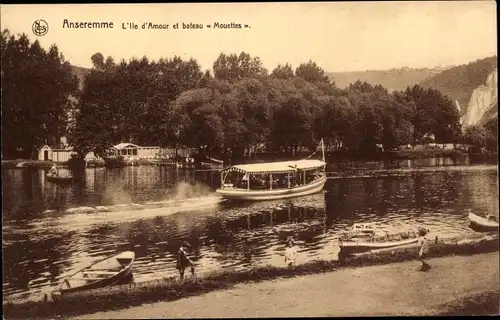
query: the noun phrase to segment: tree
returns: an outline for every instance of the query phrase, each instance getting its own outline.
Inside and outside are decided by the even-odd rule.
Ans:
[[[47,53],[40,45],[38,41],[31,43],[27,36],[23,34],[17,37],[5,29],[2,33],[1,51],[2,63],[2,129],[3,155],[7,157],[21,157],[30,158],[35,156],[37,150],[44,144],[50,144],[57,143],[59,138],[66,133],[68,118],[74,103],[70,96],[76,96],[78,87],[78,80],[72,73],[71,67],[58,50],[57,45],[52,45]]]
[[[411,122],[414,116],[415,110],[415,104],[413,100],[402,92],[394,92],[391,96],[386,108],[384,108],[382,116],[383,126],[383,132],[382,143],[385,150],[389,150],[398,146],[412,143],[414,129]]]
[[[178,132],[175,114],[172,109],[172,102],[183,92],[199,87],[202,82],[206,84],[210,82],[211,78],[209,73],[203,74],[197,61],[193,59],[186,61],[177,56],[170,59],[161,59],[157,61],[149,61],[147,57],[140,59],[133,59],[128,62],[122,60],[119,65],[115,64],[113,58],[109,57],[104,61],[102,54],[96,53],[91,58],[94,64],[94,69],[86,77],[80,102],[76,125],[72,133],[71,137],[77,151],[82,154],[92,150],[102,155],[111,145],[121,142],[132,142],[142,145],[176,146],[179,142]]]
[[[179,144],[189,147],[197,147],[204,151],[210,151],[223,145],[224,135],[222,120],[218,113],[218,102],[211,90],[206,88],[184,91],[173,103],[173,109],[178,120],[179,140]]]
[[[288,80],[293,78],[294,76],[294,72],[291,65],[287,63],[284,65],[279,65],[272,71],[271,76],[271,77],[279,79]]]
[[[281,83],[283,92],[279,105],[277,105],[273,115],[273,125],[270,137],[273,146],[279,146],[294,153],[301,150],[304,147],[310,147],[314,142],[313,130],[314,122],[314,102],[311,98],[320,93],[317,88],[301,79],[295,79],[293,80],[285,81]]]
[[[436,141],[440,143],[455,142],[460,131],[459,118],[459,114],[453,102],[448,97],[444,96],[438,91],[432,88],[424,89],[416,84],[415,86],[406,89],[405,93],[412,98],[415,103],[415,111],[412,123],[414,127],[414,141],[420,141],[427,134],[431,133],[435,135]]]
[[[213,65],[214,77],[221,80],[225,80],[232,83],[239,81],[245,78],[267,76],[267,70],[263,67],[262,63],[258,57],[252,57],[247,53],[241,52],[239,56],[235,54],[228,55],[221,53]]]
[[[373,86],[365,82],[358,81],[349,86],[346,91],[346,95],[351,105],[355,106],[355,117],[353,118],[354,124],[352,124],[356,129],[355,137],[350,137],[350,148],[367,153],[375,152],[378,144],[382,142],[383,131],[382,114],[389,101],[389,96],[387,90],[380,86]]]
[[[303,78],[305,81],[313,83],[329,83],[329,79],[324,70],[311,60],[306,63],[302,63],[296,68],[295,75],[297,77]]]
[[[477,148],[486,148],[490,151],[494,152],[497,151],[498,143],[498,119],[493,119],[483,125],[479,125],[471,126],[466,128],[464,134],[464,141],[469,144]]]

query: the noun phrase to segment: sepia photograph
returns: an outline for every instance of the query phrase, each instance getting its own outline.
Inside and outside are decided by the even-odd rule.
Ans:
[[[497,48],[497,2],[488,1],[422,1],[88,4],[2,4],[0,8],[1,34],[1,114],[3,319],[111,319],[448,316],[500,315]]]

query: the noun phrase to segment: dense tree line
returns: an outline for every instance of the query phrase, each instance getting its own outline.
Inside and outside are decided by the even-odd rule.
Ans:
[[[464,134],[463,141],[475,147],[473,151],[477,152],[481,152],[480,148],[484,149],[490,152],[496,152],[498,145],[498,119],[499,118],[495,117],[484,123],[480,123],[476,125],[466,128]]]
[[[199,148],[208,152],[242,154],[253,146],[265,145],[269,151],[297,151],[315,146],[321,138],[325,138],[327,144],[359,152],[373,152],[380,143],[386,148],[421,141],[426,134],[433,133],[438,142],[452,142],[459,138],[459,115],[452,101],[435,90],[415,86],[401,92],[389,92],[381,86],[374,86],[359,81],[342,90],[329,80],[324,70],[312,61],[299,65],[295,70],[287,63],[278,66],[270,73],[263,66],[259,58],[243,52],[239,54],[221,54],[213,65],[213,76],[208,72],[203,73],[195,60],[185,61],[178,57],[151,62],[145,57],[115,64],[111,58],[106,59],[99,53],[92,57],[94,67],[85,80],[76,127],[73,133],[74,143],[82,153],[91,150],[102,152],[112,144],[124,141],[145,145],[182,146]]]
[[[264,68],[260,59],[243,52],[239,54],[221,54],[214,63],[212,70],[203,72],[195,59],[185,60],[178,57],[150,61],[147,57],[117,62],[98,53],[92,56],[93,67],[85,78],[72,119],[69,135],[70,142],[81,155],[92,150],[102,155],[111,145],[121,142],[132,142],[141,145],[172,147],[193,147],[211,153],[240,155],[254,146],[264,146],[269,151],[298,151],[316,146],[322,137],[328,145],[362,153],[373,152],[380,143],[387,149],[403,144],[422,142],[425,134],[434,133],[437,142],[454,142],[460,139],[459,115],[452,101],[435,90],[414,86],[398,92],[388,92],[385,88],[358,81],[341,90],[331,82],[323,69],[311,60],[294,68],[288,63],[281,64],[270,72]],[[70,96],[76,94],[77,82],[54,45],[46,54],[36,41],[31,46],[25,35],[18,39],[5,35],[2,39],[2,61],[5,66],[2,75],[4,93],[2,137],[12,137],[7,142],[10,151],[20,147],[27,149],[39,148],[44,138],[49,135],[57,136],[65,133],[68,113],[64,111],[72,108]]]
[[[78,85],[76,77],[72,74],[71,67],[54,44],[48,51],[44,50],[37,41],[31,43],[25,34],[17,37],[5,29],[2,33],[0,49],[1,53],[2,68],[1,72],[2,94],[2,156],[11,157],[29,158],[34,157],[39,147],[46,143],[57,143],[57,137],[64,135],[67,130],[67,123],[72,111],[75,107]]]

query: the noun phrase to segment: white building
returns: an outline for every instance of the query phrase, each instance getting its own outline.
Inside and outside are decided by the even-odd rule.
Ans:
[[[69,160],[73,154],[77,154],[76,153],[72,148],[58,149],[54,149],[48,146],[49,145],[44,145],[39,151],[38,155],[38,159],[44,161],[65,162]]]

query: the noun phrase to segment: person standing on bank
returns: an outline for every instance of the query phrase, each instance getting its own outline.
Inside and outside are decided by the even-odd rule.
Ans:
[[[177,253],[177,263],[176,267],[179,271],[181,280],[185,279],[184,278],[184,274],[185,270],[189,265],[191,268],[191,274],[194,275],[195,271],[194,264],[188,256],[187,250],[191,247],[190,246],[185,240],[181,245]]]
[[[431,266],[423,260],[427,257],[428,247],[428,239],[425,237],[427,233],[427,230],[423,228],[422,227],[419,231],[419,236],[417,244],[418,246],[418,258],[422,263],[422,267],[421,265],[420,271],[428,271],[431,267]]]

